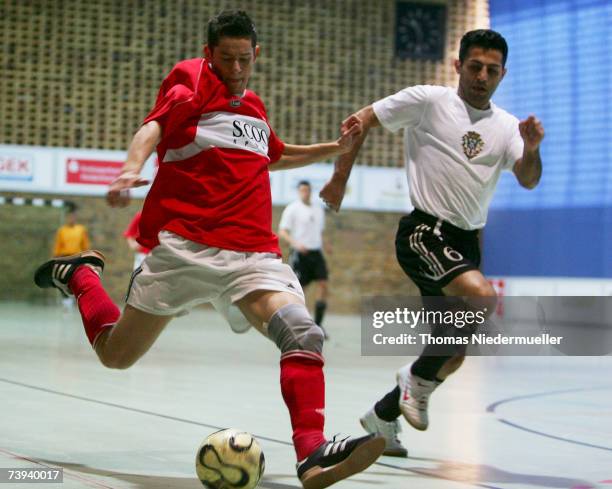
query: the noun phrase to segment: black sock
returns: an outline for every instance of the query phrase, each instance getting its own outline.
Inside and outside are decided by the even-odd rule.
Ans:
[[[325,312],[327,306],[326,302],[322,300],[318,300],[315,304],[315,316],[314,320],[317,325],[322,326],[322,323]]]
[[[396,386],[393,390],[388,393],[379,401],[375,405],[374,409],[377,416],[384,421],[391,422],[398,418],[401,413],[399,406],[400,392],[399,386]]]
[[[411,373],[416,376],[420,377],[425,380],[434,381],[439,371],[447,360],[453,357],[450,356],[421,356],[412,364]]]

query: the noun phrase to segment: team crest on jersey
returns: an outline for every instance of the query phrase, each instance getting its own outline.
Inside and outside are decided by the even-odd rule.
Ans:
[[[462,144],[464,153],[469,160],[475,157],[480,153],[484,146],[484,142],[481,138],[480,134],[476,132],[472,131],[468,131],[462,138]]]

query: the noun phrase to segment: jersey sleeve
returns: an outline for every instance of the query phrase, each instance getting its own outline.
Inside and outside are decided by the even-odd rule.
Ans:
[[[285,229],[291,232],[293,227],[293,217],[292,206],[290,205],[283,210],[279,224],[279,229]]]
[[[137,213],[131,221],[128,226],[125,230],[123,234],[124,238],[133,238],[135,239],[139,237],[139,227],[138,229],[140,218],[140,213]]]
[[[277,161],[281,158],[284,151],[285,145],[270,127],[270,134],[268,146],[268,156],[270,160],[269,165]]]
[[[384,128],[392,132],[397,132],[399,129],[417,126],[420,122],[425,111],[427,104],[431,97],[437,89],[445,90],[445,87],[437,87],[425,85],[419,85],[406,88],[394,94],[384,98],[378,101],[373,104],[373,109],[378,119]]]
[[[154,107],[146,117],[142,123],[145,124],[154,120],[160,124],[164,136],[170,133],[183,121],[188,117],[191,111],[191,107],[188,102],[193,98],[196,87],[189,72],[183,67],[183,63],[180,63],[175,66],[162,83]]]
[[[522,157],[524,144],[518,128],[519,120],[513,116],[513,120],[509,126],[509,132],[502,170],[508,171],[512,171],[515,162]]]

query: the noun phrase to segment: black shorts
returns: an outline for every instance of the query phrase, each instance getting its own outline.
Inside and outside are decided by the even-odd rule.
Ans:
[[[403,270],[415,283],[419,288],[423,296],[443,296],[442,288],[449,284],[455,277],[469,270],[478,270],[481,259],[478,234],[478,230],[468,231],[459,228],[449,223],[416,209],[409,215],[401,218],[396,237],[396,253],[398,261]]]
[[[304,254],[300,253],[296,250],[292,250],[289,259],[289,263],[299,280],[301,285],[304,287],[313,281],[327,280],[328,276],[328,271],[325,259],[321,251],[319,250],[311,250]]]

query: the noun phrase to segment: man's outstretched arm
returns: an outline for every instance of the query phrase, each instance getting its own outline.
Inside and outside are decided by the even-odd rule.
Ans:
[[[159,123],[155,121],[150,121],[142,126],[135,134],[130,144],[127,157],[120,174],[110,185],[107,194],[107,201],[110,206],[115,207],[125,207],[129,202],[129,196],[127,192],[130,188],[134,188],[146,185],[150,182],[141,177],[140,173],[146,161],[152,153],[161,138],[161,127]]]
[[[349,123],[343,125],[341,129],[341,135],[336,141],[309,145],[294,145],[286,144],[282,155],[280,159],[268,167],[270,171],[282,170],[301,167],[313,163],[322,161],[331,158],[349,151],[362,130],[362,126],[360,120],[354,120]]]
[[[357,119],[361,122],[363,128],[360,134],[356,137],[352,146],[349,151],[339,156],[335,163],[334,173],[319,194],[322,199],[329,207],[338,212],[345,193],[346,187],[353,165],[370,128],[380,126],[380,122],[377,117],[371,105],[363,108],[356,113],[352,115],[343,122],[342,128],[352,120]]]
[[[544,130],[542,124],[535,116],[531,115],[525,120],[520,122],[519,127],[519,131],[524,143],[524,148],[522,157],[514,164],[513,171],[520,185],[528,189],[534,189],[538,184],[542,174],[542,163],[539,151],[540,144],[544,137]]]

